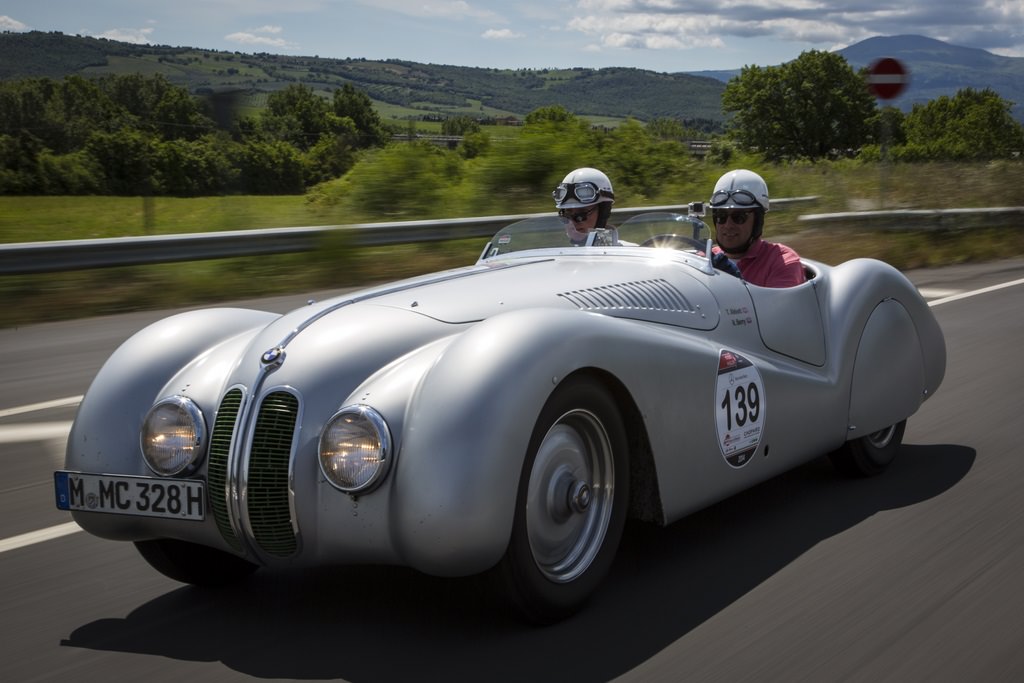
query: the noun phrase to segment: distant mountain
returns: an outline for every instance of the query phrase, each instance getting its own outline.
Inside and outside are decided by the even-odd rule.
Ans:
[[[880,57],[892,57],[903,63],[910,72],[910,82],[903,95],[890,103],[906,111],[918,103],[925,103],[942,95],[953,96],[958,90],[969,87],[978,90],[989,88],[998,93],[1003,99],[1016,103],[1012,111],[1017,120],[1024,121],[1024,58],[1003,57],[983,50],[953,45],[945,42],[917,35],[900,35],[888,37],[873,37],[838,51],[854,68],[865,67]]]
[[[76,73],[85,76],[132,73],[159,74],[195,93],[244,91],[253,107],[265,101],[266,94],[300,82],[318,91],[331,92],[349,82],[364,92],[395,118],[440,117],[461,115],[521,118],[540,107],[559,105],[576,114],[593,119],[622,119],[630,116],[643,121],[659,118],[676,118],[704,131],[718,128],[725,118],[719,105],[724,84],[719,80],[679,73],[669,74],[630,68],[543,70],[509,70],[428,64],[396,60],[339,59],[216,51],[196,48],[142,45],[56,33],[0,33],[0,80],[34,77],[62,78]]]
[[[855,69],[866,67],[876,60],[885,57],[896,58],[910,71],[910,84],[900,97],[886,102],[908,112],[914,104],[925,103],[941,96],[953,96],[958,90],[969,87],[979,90],[989,87],[1006,100],[1015,103],[1012,114],[1024,123],[1024,58],[1003,57],[980,49],[964,47],[917,35],[899,35],[886,37],[873,37],[837,51]],[[714,78],[725,82],[740,74],[741,69],[686,72],[692,75]]]

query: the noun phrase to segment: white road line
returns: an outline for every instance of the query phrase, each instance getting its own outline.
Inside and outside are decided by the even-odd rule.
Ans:
[[[922,297],[929,299],[934,299],[943,298],[962,293],[963,290],[957,289],[925,288],[917,288]]]
[[[75,522],[70,522],[36,531],[23,534],[5,539],[0,540],[0,553],[31,545],[82,531],[81,527]]]
[[[0,552],[11,550],[82,531],[74,521],[41,530],[28,533],[6,539],[0,539]],[[929,306],[935,306],[1013,286],[1024,284],[1024,278],[1017,280],[950,296],[929,302]],[[76,404],[83,398],[79,396],[0,411],[0,417],[49,408]]]
[[[1018,285],[1024,284],[1024,278],[1011,281],[976,290],[966,292],[931,301],[929,302],[929,306],[935,306],[983,294]]]
[[[81,401],[83,397],[82,395],[70,397],[6,409],[0,410],[0,418],[47,409],[78,405]]]
[[[72,425],[71,421],[32,423],[4,426],[0,425],[0,444],[45,441],[67,438]]]

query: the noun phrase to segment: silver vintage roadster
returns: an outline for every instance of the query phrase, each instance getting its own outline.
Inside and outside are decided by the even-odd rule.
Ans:
[[[843,472],[869,476],[882,471],[899,451],[906,421],[939,386],[945,370],[944,338],[929,308],[905,276],[879,260],[858,259],[832,267],[806,260],[807,283],[788,289],[759,288],[715,267],[697,205],[690,214],[644,214],[614,230],[595,231],[581,247],[571,244],[559,217],[523,220],[495,234],[475,265],[379,286],[281,314],[234,308],[195,310],[164,319],[135,334],[104,364],[80,405],[68,442],[65,469],[55,473],[56,502],[86,531],[103,538],[132,541],[149,564],[173,579],[196,584],[224,584],[262,567],[353,564],[404,565],[437,576],[487,575],[531,621],[552,622],[579,610],[610,568],[628,517],[663,525],[826,453]]]

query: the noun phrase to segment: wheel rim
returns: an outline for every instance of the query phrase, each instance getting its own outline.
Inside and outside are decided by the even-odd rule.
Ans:
[[[526,518],[527,534],[533,559],[541,572],[550,580],[560,583],[572,581],[586,571],[601,549],[611,516],[614,496],[614,459],[609,437],[599,419],[589,411],[575,410],[565,414],[552,425],[539,446],[530,476],[527,494]]]
[[[891,425],[887,427],[870,434],[866,438],[867,442],[874,448],[879,449],[883,449],[887,447],[892,440],[896,429],[896,425]]]

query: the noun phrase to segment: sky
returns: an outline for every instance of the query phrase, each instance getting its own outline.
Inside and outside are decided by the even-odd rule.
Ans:
[[[807,50],[837,50],[873,36],[917,34],[1006,56],[1024,57],[1024,0],[725,0],[164,0],[4,0],[0,5],[0,31],[58,31],[66,34],[101,37],[134,43],[333,58],[398,59],[424,63],[511,69],[631,67],[666,72],[738,69],[747,65],[772,66],[794,59]]]

